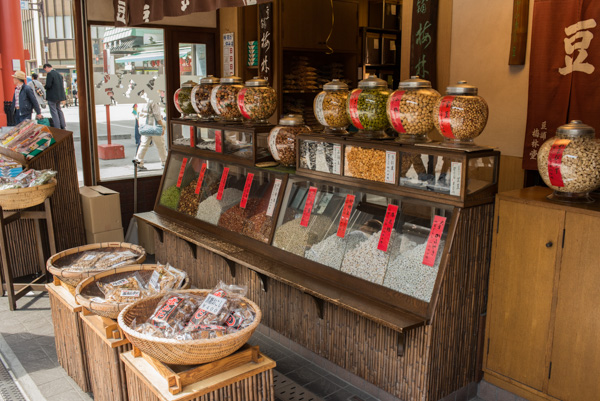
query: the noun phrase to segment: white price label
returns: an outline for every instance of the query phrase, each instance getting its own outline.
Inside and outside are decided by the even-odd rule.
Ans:
[[[462,171],[462,162],[451,162],[450,186],[450,195],[456,196],[460,196],[461,189]]]
[[[109,283],[114,286],[120,286],[124,285],[128,283],[128,280],[126,279],[122,279],[114,282]]]
[[[394,151],[386,151],[386,159],[385,178],[385,182],[388,183],[394,184],[396,176],[395,177],[396,169],[396,152]]]
[[[139,297],[141,292],[138,290],[121,290],[121,297]]]
[[[156,290],[160,290],[160,286],[158,284],[160,276],[161,275],[157,272],[159,271],[154,271],[151,277],[149,282],[149,286],[150,286]]]
[[[105,303],[106,301],[105,299],[97,297],[95,297],[89,300],[92,302],[101,303]]]
[[[390,51],[396,51],[396,44],[395,40],[391,40],[390,43]]]
[[[335,174],[341,174],[341,145],[336,143],[333,147],[333,151],[332,158],[333,167],[332,172]]]
[[[199,308],[215,315],[219,314],[225,304],[227,300],[226,298],[218,297],[212,294],[209,294]]]
[[[329,173],[327,165],[325,152],[323,143],[319,143],[317,147],[316,155],[315,160],[316,158],[316,165],[315,170],[317,171]]]
[[[375,50],[378,50],[379,48],[379,39],[377,38],[373,40],[373,45]]]
[[[314,106],[315,116],[320,124],[324,126],[327,126],[327,122],[325,120],[323,109],[323,102],[326,95],[326,92],[322,92],[316,96],[314,103]]]
[[[396,15],[397,13],[396,7],[398,7],[394,4],[390,5],[391,9],[391,13],[392,15]]]
[[[272,190],[271,197],[269,201],[268,208],[266,214],[267,216],[272,217],[275,209],[279,192],[282,184],[282,180],[280,179],[276,179]]]

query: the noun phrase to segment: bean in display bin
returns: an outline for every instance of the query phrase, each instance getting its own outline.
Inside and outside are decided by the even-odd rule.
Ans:
[[[254,124],[267,124],[269,119],[275,111],[277,103],[275,90],[268,85],[268,81],[255,76],[254,79],[246,81],[245,87],[240,90],[237,96],[237,103],[241,114],[247,122]]]
[[[211,105],[216,112],[220,119],[226,122],[238,122],[242,120],[242,115],[238,107],[237,102],[238,93],[243,87],[241,78],[234,76],[221,78],[220,83],[212,89],[211,96]]]
[[[220,79],[211,75],[210,75],[200,80],[200,84],[193,87],[191,94],[192,107],[202,121],[212,121],[216,119],[217,115],[211,103],[211,93],[213,88],[219,84]]]
[[[417,76],[412,76],[410,79],[400,82],[398,90],[393,92],[389,98],[387,104],[387,115],[392,128],[400,135],[395,141],[407,143],[422,142],[427,142],[427,135],[434,127],[432,112],[437,101],[440,97],[439,93],[431,87],[431,82],[421,79]]]
[[[387,101],[390,94],[387,84],[387,82],[374,76],[371,76],[359,82],[358,87],[351,92],[348,98],[347,107],[351,122],[358,130],[356,136],[368,139],[386,139],[391,137],[385,131],[389,126],[386,110]]]
[[[330,82],[326,83],[323,87],[324,90],[318,94],[315,98],[313,107],[315,115],[319,123],[325,127],[325,132],[337,135],[348,135],[347,127],[350,123],[346,104],[348,99],[349,91],[348,85],[338,79],[334,79]]]
[[[274,159],[283,166],[288,167],[294,167],[296,164],[296,136],[302,133],[310,133],[311,129],[305,124],[302,116],[296,115],[288,115],[285,117],[281,118],[278,125],[272,129],[268,137],[269,149]]]
[[[585,203],[594,202],[594,198],[590,197],[590,192],[600,187],[600,143],[595,137],[595,129],[579,120],[575,120],[570,123],[561,126],[557,129],[556,136],[543,143],[538,152],[537,160],[539,172],[543,180],[554,192],[547,197],[552,200],[566,202],[578,202]]]
[[[436,103],[433,110],[433,119],[435,127],[444,138],[444,144],[451,146],[474,145],[473,140],[481,134],[487,123],[488,115],[488,106],[485,100],[481,97],[477,95],[478,91],[477,87],[468,85],[466,81],[459,81],[456,85],[447,87],[446,95],[440,98]]]
[[[184,83],[181,88],[177,89],[174,95],[174,102],[175,106],[182,116],[182,118],[195,118],[195,110],[192,104],[192,90],[197,84],[191,80]]]

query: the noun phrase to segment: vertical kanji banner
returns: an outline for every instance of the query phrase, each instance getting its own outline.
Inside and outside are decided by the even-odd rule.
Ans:
[[[597,86],[600,80],[600,2],[596,0],[535,0],[533,16],[527,125],[526,129],[523,158],[523,168],[529,170],[537,170],[537,152],[542,143],[548,138],[554,136],[557,128],[571,120],[578,119],[595,128],[600,136],[600,91]]]
[[[259,66],[260,76],[268,81],[272,86],[273,82],[273,4],[271,3],[259,4],[259,20],[260,24],[259,31]]]
[[[417,75],[421,78],[431,81],[433,88],[437,87],[437,40],[438,0],[414,0],[413,5],[411,40],[410,75]]]

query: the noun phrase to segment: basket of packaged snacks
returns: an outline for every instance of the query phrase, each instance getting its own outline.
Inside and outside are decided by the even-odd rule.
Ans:
[[[189,279],[186,273],[169,265],[153,264],[139,264],[115,268],[97,274],[85,279],[78,284],[75,297],[78,304],[86,308],[95,314],[116,320],[119,313],[128,305],[147,297],[173,290],[186,289],[190,287]]]
[[[75,287],[83,280],[101,272],[128,265],[143,263],[146,257],[146,252],[141,246],[128,243],[112,242],[106,242],[86,245],[65,250],[54,255],[49,258],[46,264],[47,270],[61,281],[71,286]]]
[[[193,365],[211,362],[228,356],[244,345],[252,335],[261,320],[262,314],[257,305],[245,297],[246,288],[220,282],[214,290],[182,290],[149,297],[125,307],[118,317],[118,323],[132,345],[149,356],[166,364]]]
[[[14,177],[0,177],[0,206],[5,210],[11,210],[24,209],[38,205],[42,203],[54,193],[57,183],[55,177],[57,172],[49,170],[44,170],[40,171],[34,170],[27,170]]]

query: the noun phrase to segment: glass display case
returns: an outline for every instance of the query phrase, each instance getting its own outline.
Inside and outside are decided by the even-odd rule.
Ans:
[[[300,178],[293,178],[288,182],[272,245],[280,249],[369,282],[380,285],[425,302],[429,302],[435,285],[454,207],[394,196],[387,196]]]
[[[270,172],[189,155],[177,152],[172,152],[164,175],[156,207],[158,211],[184,220],[188,223],[213,226],[243,235],[265,243],[270,243],[275,220],[278,215],[280,200],[283,195],[287,178],[283,175]]]
[[[323,136],[300,134],[297,138],[297,150],[298,159],[296,164],[298,172],[323,173],[325,178],[328,174],[342,175],[342,151],[345,140],[339,139],[327,135]]]

